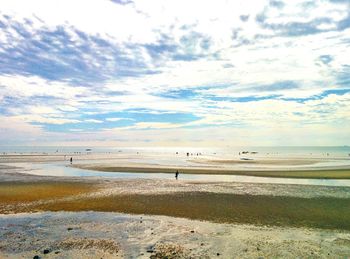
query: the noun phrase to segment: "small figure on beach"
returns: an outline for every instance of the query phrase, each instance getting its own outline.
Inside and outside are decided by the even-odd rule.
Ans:
[[[175,174],[176,181],[178,179],[179,171],[178,173],[178,169]]]
[[[73,158],[71,156],[70,160],[70,164],[74,163],[73,162]]]

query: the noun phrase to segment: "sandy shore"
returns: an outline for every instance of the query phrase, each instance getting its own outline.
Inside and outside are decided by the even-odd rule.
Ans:
[[[349,255],[350,249],[350,187],[223,182],[213,182],[160,179],[120,179],[89,177],[62,177],[39,175],[33,175],[16,165],[0,164],[0,235],[0,258],[32,258],[37,255],[43,258],[161,258],[204,258],[223,257],[256,258],[260,257],[275,258],[337,258]],[[101,165],[101,159],[94,162],[88,161],[79,165],[85,167]]]
[[[345,231],[317,230],[299,228],[271,227],[263,227],[248,225],[220,224],[161,216],[132,215],[113,213],[104,213],[88,212],[72,213],[61,212],[55,213],[24,214],[0,216],[0,258],[33,258],[36,254],[42,258],[102,258],[166,258],[220,258],[346,258],[350,253],[350,233]]]
[[[78,178],[58,177],[29,176],[23,174],[25,181],[11,180],[12,174],[7,172],[7,180],[0,183],[0,213],[15,213],[49,211],[86,211],[119,212],[138,214],[164,215],[211,221],[222,223],[239,223],[260,225],[310,227],[350,230],[350,198],[349,187],[338,187],[316,186],[240,183],[181,181],[158,179],[126,179],[122,180],[110,179],[102,179],[98,180]],[[4,170],[16,172],[17,168]],[[1,178],[6,178],[4,173]],[[18,178],[18,174],[13,175]]]

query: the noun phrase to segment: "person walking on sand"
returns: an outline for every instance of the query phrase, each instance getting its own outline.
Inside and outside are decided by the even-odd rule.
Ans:
[[[70,159],[70,164],[72,164],[73,160],[72,156]]]
[[[179,174],[178,169],[175,174],[176,181],[177,179],[178,181],[178,176]]]

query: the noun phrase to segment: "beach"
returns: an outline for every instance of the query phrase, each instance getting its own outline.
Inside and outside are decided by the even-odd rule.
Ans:
[[[37,154],[33,155],[13,154],[1,156],[0,171],[0,255],[5,258],[32,257],[37,255],[43,258],[95,258],[99,256],[105,258],[202,258],[220,257],[225,258],[239,257],[250,258],[266,257],[283,258],[336,258],[349,256],[350,250],[350,188],[347,184],[349,173],[348,159],[344,157],[267,157],[249,156],[251,160],[229,159],[219,156],[164,154],[119,154]],[[244,181],[223,180],[230,176],[247,177]],[[271,179],[271,182],[262,183],[255,179]],[[180,172],[178,181],[174,178],[176,169]],[[68,160],[73,156],[73,164]],[[288,184],[288,178],[294,180]],[[14,247],[14,240],[19,240]]]
[[[63,212],[54,213],[47,212],[43,213],[8,215],[0,216],[1,232],[0,244],[1,248],[0,255],[4,258],[33,258],[36,254],[42,258],[160,258],[172,258],[284,258],[346,258],[350,251],[349,242],[350,234],[345,231],[319,230],[302,228],[274,227],[267,227],[250,225],[220,224],[202,221],[196,221],[180,218],[160,216],[134,215],[115,213],[81,212],[77,213]]]
[[[289,1],[285,0],[213,1],[63,0],[59,1],[37,0],[33,1],[1,0],[0,29],[0,258],[59,259],[108,259],[119,258],[182,259],[205,258],[279,259],[350,258],[350,64],[349,60],[350,38],[350,0]]]

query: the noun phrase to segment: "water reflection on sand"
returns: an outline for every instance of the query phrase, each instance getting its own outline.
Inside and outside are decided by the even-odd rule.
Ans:
[[[17,163],[12,166],[22,167],[24,173],[27,173],[36,175],[59,176],[90,177],[101,177],[119,179],[117,178],[126,179],[174,179],[174,174],[166,173],[144,173],[122,172],[105,172],[95,171],[71,167],[61,163]],[[264,177],[247,176],[237,175],[230,175],[186,174],[180,174],[179,180],[188,180],[216,182],[235,182],[258,183],[289,184],[309,185],[332,186],[345,186],[350,187],[350,179],[308,179],[286,178]]]

